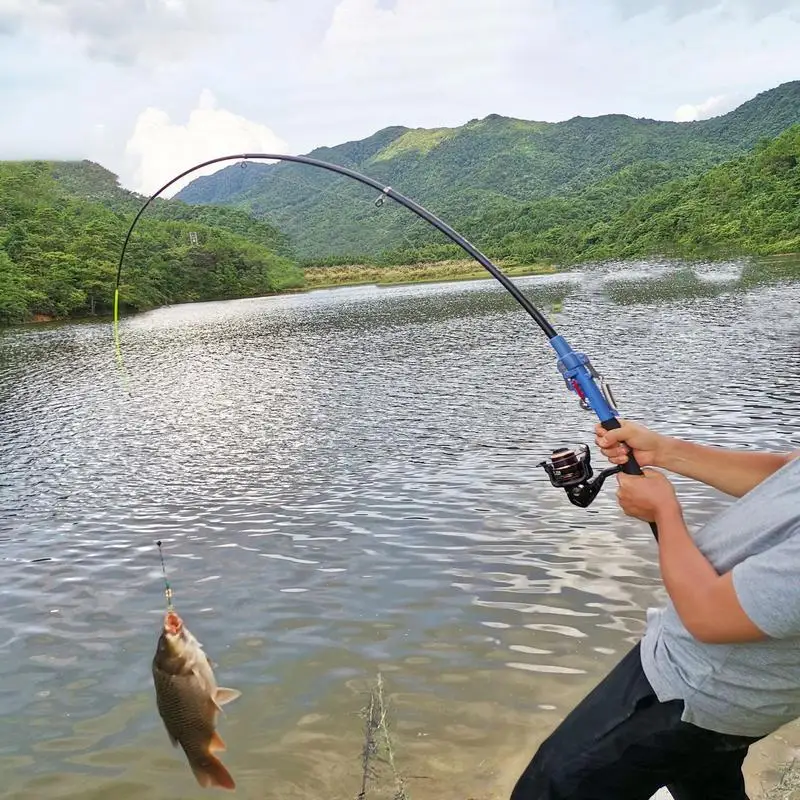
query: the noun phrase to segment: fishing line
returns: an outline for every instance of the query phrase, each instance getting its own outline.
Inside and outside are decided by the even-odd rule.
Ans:
[[[504,287],[541,329],[558,356],[557,367],[568,389],[577,395],[582,409],[595,412],[605,430],[620,428],[615,401],[608,385],[595,369],[586,355],[575,351],[513,281],[462,235],[422,206],[389,186],[349,168],[306,156],[262,153],[245,153],[217,157],[192,166],[171,179],[148,198],[134,218],[124,240],[115,280],[113,328],[118,361],[124,369],[119,341],[119,288],[125,254],[135,226],[149,205],[173,184],[200,169],[228,161],[282,161],[312,166],[350,178],[379,192],[374,204],[380,208],[388,198],[409,210],[437,229],[479,263]],[[604,470],[593,481],[588,449],[584,448],[573,451],[563,447],[553,451],[553,458],[540,464],[545,469],[552,484],[566,491],[568,499],[575,505],[585,508],[594,500],[604,479],[615,472],[642,475],[642,471],[632,454],[623,465]],[[654,523],[649,523],[656,540],[659,534]]]
[[[162,548],[162,543],[160,539],[156,543],[158,548],[165,587],[165,597],[167,601],[167,609],[170,613],[174,611],[174,607],[172,601],[173,593],[168,580],[165,565]]]

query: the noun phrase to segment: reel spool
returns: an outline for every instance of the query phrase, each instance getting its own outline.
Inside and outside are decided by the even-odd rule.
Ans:
[[[612,466],[601,471],[594,477],[588,445],[580,445],[574,449],[563,447],[553,450],[550,459],[539,463],[538,466],[544,468],[553,486],[564,489],[570,502],[578,507],[586,508],[594,501],[604,482],[611,475],[621,471],[621,466]]]

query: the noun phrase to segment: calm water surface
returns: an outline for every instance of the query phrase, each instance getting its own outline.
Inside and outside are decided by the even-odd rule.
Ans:
[[[378,673],[382,673],[395,760],[409,798],[504,797],[537,743],[638,638],[647,606],[663,599],[649,528],[620,515],[611,483],[589,511],[573,508],[536,465],[556,445],[592,441],[593,420],[564,388],[546,339],[498,285],[484,281],[387,289],[353,288],[277,298],[165,308],[125,321],[121,332],[131,393],[117,373],[109,326],[72,324],[9,330],[0,335],[0,797],[154,800],[207,796],[195,785],[181,752],[172,750],[155,708],[150,669],[164,603],[156,540],[163,540],[177,607],[216,663],[219,682],[244,691],[220,723],[228,764],[244,798],[356,798],[361,787],[364,709]],[[800,443],[800,280],[779,266],[624,264],[519,281],[576,349],[585,351],[613,384],[621,412],[666,432],[724,445],[786,449]],[[678,480],[690,524],[699,525],[727,501],[712,491]],[[366,798],[392,797],[395,787],[389,767],[378,765]]]

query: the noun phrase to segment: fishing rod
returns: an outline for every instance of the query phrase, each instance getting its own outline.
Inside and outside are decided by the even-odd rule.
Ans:
[[[604,429],[609,430],[621,427],[614,397],[607,383],[597,372],[585,354],[575,351],[509,277],[505,274],[471,243],[446,223],[419,204],[389,186],[349,168],[306,156],[262,153],[244,153],[213,158],[192,166],[167,182],[148,198],[136,215],[126,235],[121,252],[116,276],[113,311],[113,323],[117,354],[121,362],[119,343],[119,288],[125,253],[136,224],[149,205],[173,184],[197,170],[226,161],[241,161],[243,168],[249,160],[293,162],[319,168],[350,178],[380,192],[374,206],[380,207],[388,197],[426,221],[460,247],[487,270],[512,296],[532,318],[545,335],[558,356],[557,367],[568,389],[576,394],[581,408],[595,413]],[[573,450],[565,447],[553,450],[551,458],[539,464],[546,472],[553,486],[564,489],[570,502],[584,509],[592,503],[607,477],[621,471],[628,474],[643,475],[642,471],[632,453],[623,465],[604,469],[594,477],[588,447],[583,445]],[[649,524],[657,541],[658,533],[655,523]]]

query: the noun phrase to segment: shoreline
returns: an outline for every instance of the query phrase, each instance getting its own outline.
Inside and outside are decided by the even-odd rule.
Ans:
[[[301,268],[305,281],[304,285],[246,297],[201,300],[195,302],[225,302],[238,299],[257,299],[341,288],[365,286],[389,287],[433,283],[455,283],[465,281],[491,279],[489,272],[476,264],[473,258],[381,267],[358,264],[331,266],[312,266]],[[515,260],[495,260],[495,264],[510,278],[519,278],[567,273],[574,269],[580,269],[584,263],[569,263],[558,266],[551,263],[537,262],[521,265]],[[36,314],[30,319],[7,325],[0,324],[0,331],[17,327],[61,323],[98,323],[111,321],[111,314],[82,317],[53,317],[43,314]],[[800,253],[789,252],[764,255],[742,254],[736,257],[770,263],[784,259],[800,259]],[[142,308],[131,314],[123,314],[120,318],[184,303],[175,303],[151,308]],[[309,274],[313,274],[316,279],[308,280]]]
[[[226,302],[237,299],[248,300],[308,293],[319,290],[365,286],[387,287],[431,283],[450,283],[493,278],[483,267],[476,271],[474,260],[468,259],[455,261],[433,262],[416,265],[406,265],[386,267],[373,267],[362,265],[308,267],[303,270],[305,278],[309,272],[325,273],[326,277],[341,274],[343,279],[307,282],[301,286],[240,298],[211,299],[197,302]],[[10,325],[0,325],[0,329],[48,324],[73,323],[85,324],[111,322],[113,317],[109,314],[84,317],[53,317],[43,314],[36,314],[30,319]],[[532,264],[528,265],[508,264],[499,261],[495,263],[510,277],[517,278],[556,274],[563,271],[550,264]],[[131,314],[121,314],[120,319],[171,305],[184,305],[184,303],[174,303],[147,309],[141,309]],[[352,279],[343,278],[347,274],[352,275]]]
[[[306,285],[299,291],[309,291],[342,287],[372,285],[385,286],[411,285],[420,283],[453,282],[491,278],[490,272],[479,266],[476,270],[476,262],[470,258],[437,262],[381,267],[355,264],[351,265],[308,267],[303,269]],[[534,263],[521,265],[515,262],[496,261],[496,265],[510,277],[523,277],[552,274],[564,271],[549,263]]]

